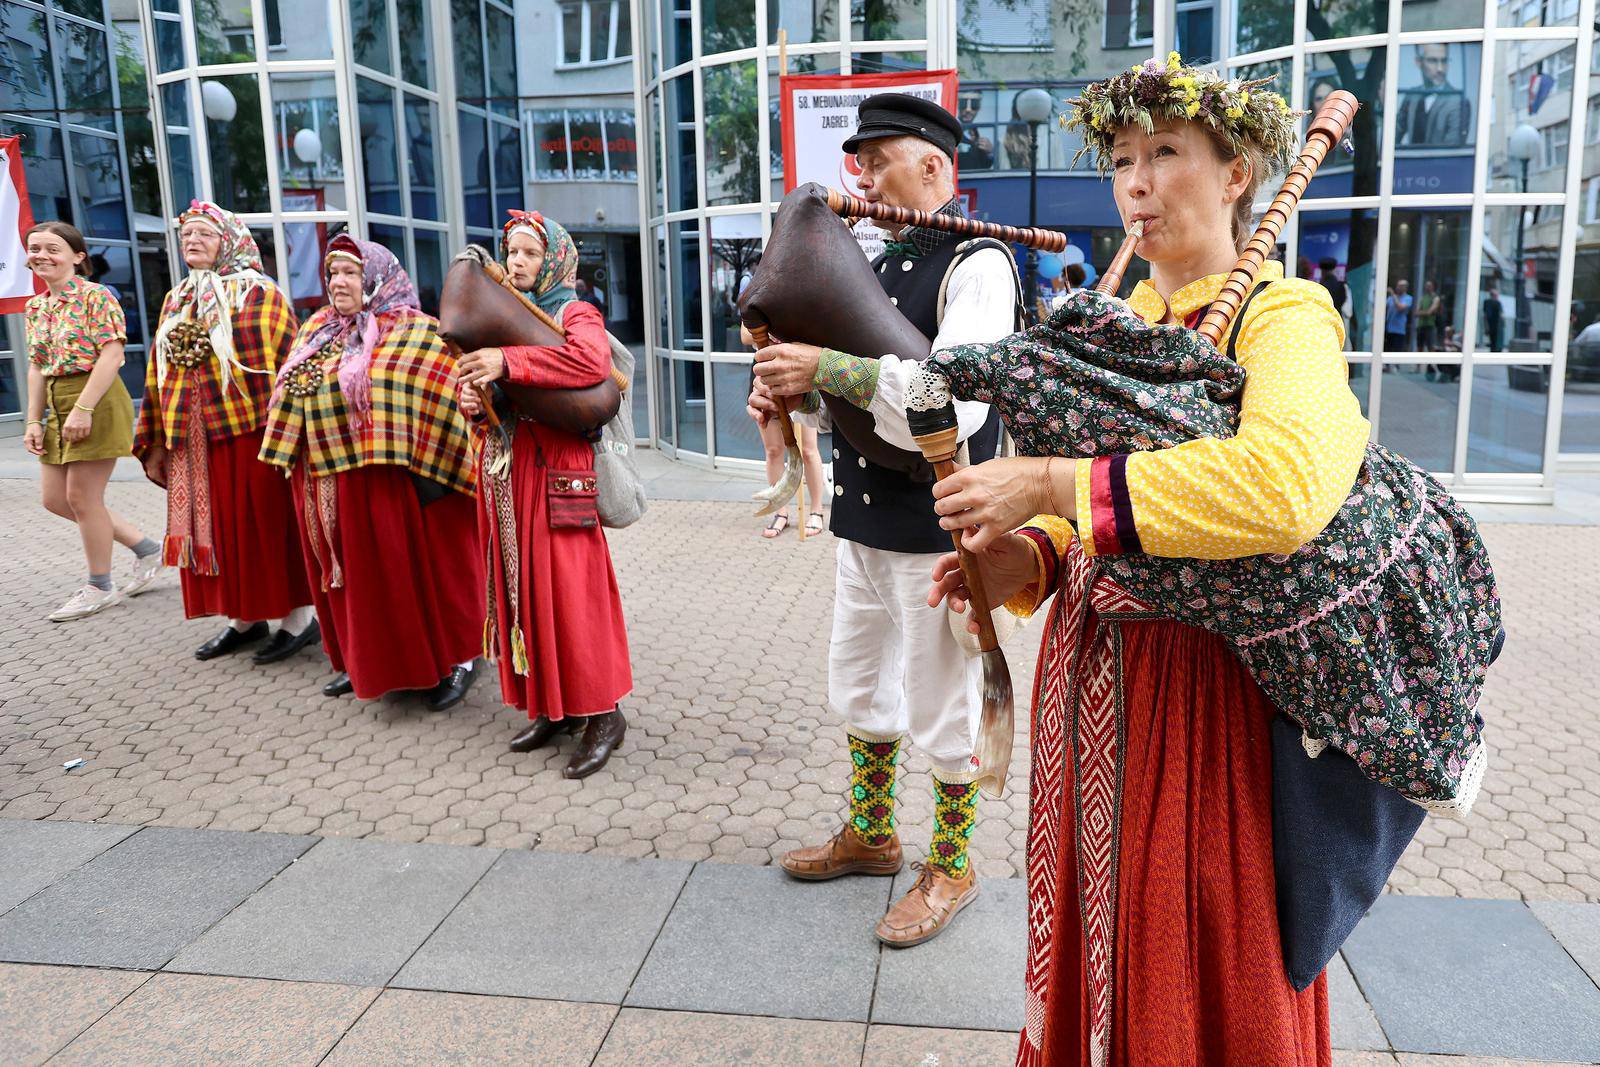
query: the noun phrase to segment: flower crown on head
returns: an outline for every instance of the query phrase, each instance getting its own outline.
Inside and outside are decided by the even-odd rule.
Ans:
[[[1118,130],[1133,124],[1151,134],[1159,122],[1190,121],[1202,123],[1239,154],[1252,147],[1263,155],[1270,171],[1284,169],[1294,161],[1299,138],[1297,119],[1304,113],[1292,110],[1280,94],[1265,89],[1277,76],[1248,80],[1226,79],[1207,69],[1185,65],[1175,50],[1163,65],[1153,57],[1123,73],[1085,87],[1081,97],[1068,101],[1060,123],[1067,129],[1081,130],[1086,141],[1072,162],[1092,151],[1102,175],[1111,169],[1113,143]]]

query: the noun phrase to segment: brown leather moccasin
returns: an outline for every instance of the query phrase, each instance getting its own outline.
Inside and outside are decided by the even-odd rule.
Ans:
[[[792,877],[803,880],[823,881],[851,874],[884,876],[897,874],[903,865],[902,849],[897,835],[892,833],[885,843],[875,846],[868,844],[846,823],[835,836],[823,845],[793,849],[782,858],[780,865]]]
[[[947,927],[958,913],[976,898],[979,888],[975,873],[970,865],[962,878],[952,877],[941,868],[916,862],[912,868],[920,868],[920,877],[914,886],[893,905],[877,926],[876,934],[880,941],[891,947],[902,948],[914,946],[931,939]]]

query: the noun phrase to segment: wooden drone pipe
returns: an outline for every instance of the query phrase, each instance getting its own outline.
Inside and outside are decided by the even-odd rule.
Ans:
[[[1145,222],[1138,220],[1128,227],[1127,235],[1112,261],[1094,287],[1095,291],[1106,295],[1115,296],[1120,288],[1123,277],[1143,235]]]
[[[1025,227],[1016,227],[872,202],[829,188],[826,195],[829,208],[844,218],[867,218],[892,224],[944,230],[969,237],[989,237],[1049,252],[1062,252],[1067,246],[1066,235],[1057,231]]]

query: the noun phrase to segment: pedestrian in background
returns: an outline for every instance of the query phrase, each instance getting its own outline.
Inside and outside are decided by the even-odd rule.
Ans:
[[[24,445],[30,453],[40,457],[42,501],[47,511],[77,523],[88,567],[88,581],[48,618],[60,623],[92,615],[148,588],[162,568],[159,544],[105,506],[105,489],[118,458],[133,454],[133,410],[131,397],[118,372],[124,360],[126,326],[122,308],[105,288],[86,279],[88,252],[81,232],[69,224],[51,220],[32,227],[25,240],[28,266],[48,289],[27,302],[25,316],[29,362],[29,391]],[[120,591],[111,580],[112,541],[128,547],[136,558]]]

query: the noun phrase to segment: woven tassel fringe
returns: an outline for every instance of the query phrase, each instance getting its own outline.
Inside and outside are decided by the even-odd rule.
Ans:
[[[162,560],[165,566],[189,570],[195,574],[203,576],[216,576],[219,572],[217,557],[214,547],[197,547],[192,537],[167,536],[163,539]]]

